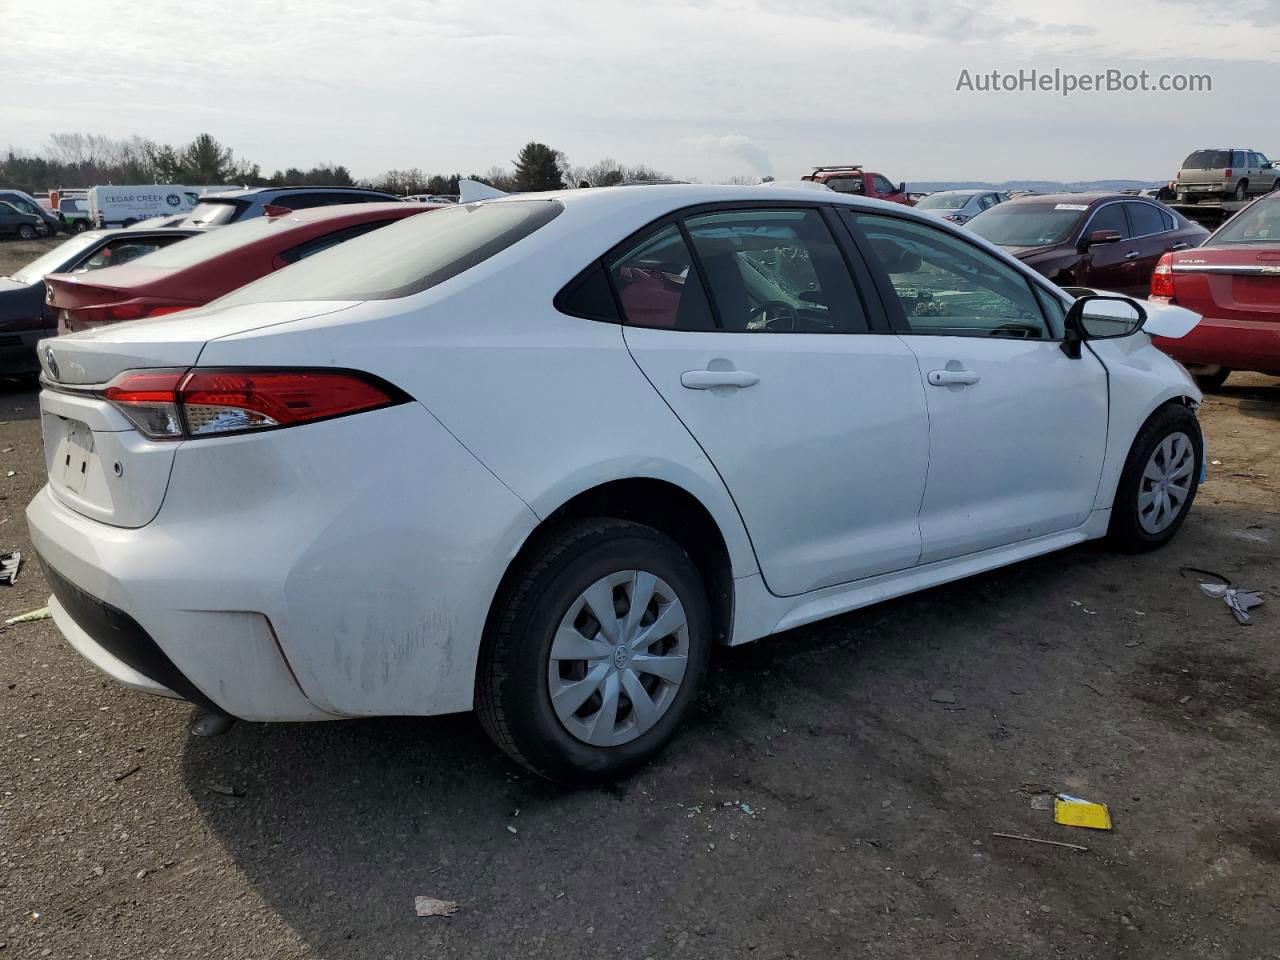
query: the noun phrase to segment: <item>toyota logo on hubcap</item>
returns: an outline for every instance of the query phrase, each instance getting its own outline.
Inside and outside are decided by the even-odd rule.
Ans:
[[[614,649],[613,659],[616,668],[621,669],[625,666],[629,658],[628,649],[624,646],[620,645]]]

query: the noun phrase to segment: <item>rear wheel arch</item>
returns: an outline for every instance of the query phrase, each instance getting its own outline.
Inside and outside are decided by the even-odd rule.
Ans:
[[[606,482],[576,494],[547,516],[528,536],[508,565],[491,601],[485,624],[484,638],[490,636],[515,583],[520,579],[530,563],[560,531],[579,521],[587,519],[613,519],[629,521],[653,528],[667,535],[687,552],[706,584],[712,615],[713,636],[721,643],[727,643],[732,635],[734,590],[734,580],[730,553],[723,533],[710,512],[699,499],[682,487],[668,481],[651,478],[634,477]]]

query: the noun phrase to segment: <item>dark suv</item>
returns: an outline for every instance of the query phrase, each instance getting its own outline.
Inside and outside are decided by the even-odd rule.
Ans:
[[[296,210],[331,205],[371,202],[399,201],[404,198],[388,193],[369,189],[342,187],[264,187],[218,193],[204,196],[179,225],[185,227],[200,227],[219,226],[264,215],[265,208],[270,205]]]
[[[0,202],[8,203],[19,212],[34,217],[41,228],[38,232],[54,235],[58,232],[61,223],[55,214],[36,203],[32,197],[21,191],[9,189],[0,189]]]

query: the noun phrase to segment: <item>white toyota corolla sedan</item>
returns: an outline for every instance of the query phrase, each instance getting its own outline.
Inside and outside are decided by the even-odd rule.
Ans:
[[[477,710],[488,732],[509,755],[548,778],[583,781],[613,776],[649,758],[671,737],[694,700],[713,643],[735,644],[1101,536],[1130,551],[1157,547],[1176,533],[1195,497],[1203,459],[1196,386],[1149,338],[1186,334],[1198,317],[1110,296],[1072,297],[974,235],[902,206],[797,188],[678,185],[569,191],[472,203],[409,219],[313,256],[200,309],[42,342],[42,416],[49,482],[27,509],[31,534],[51,582],[53,618],[74,649],[125,685],[252,721],[295,721]]]

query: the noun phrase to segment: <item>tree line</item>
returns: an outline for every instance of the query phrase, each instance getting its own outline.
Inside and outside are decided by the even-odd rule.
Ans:
[[[89,133],[54,133],[39,154],[10,148],[0,158],[0,185],[35,193],[57,188],[83,188],[108,184],[176,183],[187,185],[308,186],[363,186],[398,194],[457,194],[462,173],[427,173],[418,168],[388,170],[373,178],[357,180],[346,166],[330,162],[309,168],[291,167],[265,175],[258,164],[241,158],[207,132],[184,145],[161,144],[138,135],[120,140]],[[669,179],[664,173],[642,164],[629,165],[607,158],[588,166],[571,164],[563,152],[533,140],[521,148],[511,166],[494,165],[485,172],[466,177],[508,191],[539,191],[581,186],[611,186],[630,180]]]

